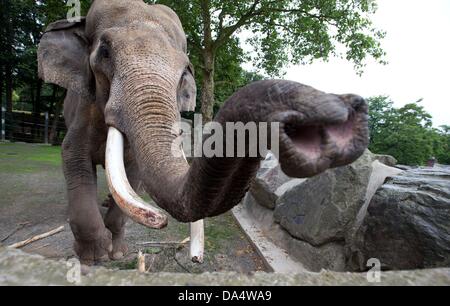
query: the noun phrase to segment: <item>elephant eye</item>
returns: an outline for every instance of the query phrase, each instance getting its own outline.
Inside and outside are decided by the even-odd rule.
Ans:
[[[98,54],[99,58],[108,59],[110,58],[110,54],[108,48],[106,46],[102,45],[102,47],[101,45],[98,51]]]

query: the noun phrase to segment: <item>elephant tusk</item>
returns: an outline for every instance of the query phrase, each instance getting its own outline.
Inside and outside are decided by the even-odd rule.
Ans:
[[[198,263],[203,263],[204,261],[204,220],[200,220],[190,224],[190,256],[193,262]],[[183,156],[187,163],[187,159],[183,149],[181,147],[181,151]]]
[[[106,151],[106,173],[109,189],[115,201],[122,211],[134,221],[149,228],[160,229],[168,225],[168,217],[161,211],[142,200],[132,188],[127,178],[124,163],[124,137],[122,133],[115,128],[111,127],[109,128]]]

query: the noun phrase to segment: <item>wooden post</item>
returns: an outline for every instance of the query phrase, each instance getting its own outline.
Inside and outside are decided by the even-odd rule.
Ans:
[[[204,231],[204,220],[200,220],[190,224],[190,257],[194,263],[204,263],[204,246],[205,242]],[[182,145],[181,150],[184,159],[187,163],[187,159]]]
[[[137,268],[140,273],[144,273],[146,272],[146,268],[145,255],[141,252],[143,251],[139,251],[138,256],[138,266]]]
[[[198,263],[203,263],[204,261],[204,245],[205,241],[204,234],[204,222],[205,221],[201,220],[200,221],[193,223],[190,224],[190,233],[191,237],[190,242],[190,256],[193,262]]]

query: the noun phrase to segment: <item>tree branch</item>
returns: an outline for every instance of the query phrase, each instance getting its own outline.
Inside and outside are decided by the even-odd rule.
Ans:
[[[211,25],[210,4],[210,0],[201,0],[202,17],[203,21],[204,47],[207,50],[211,48],[212,44],[212,32]]]
[[[223,25],[223,19],[221,26],[218,30],[219,32],[218,36],[216,40],[213,44],[214,49],[216,49],[223,45],[235,32],[237,30],[244,25],[248,23],[251,19],[251,18],[256,16],[262,12],[262,10],[256,10],[256,9],[259,3],[260,5],[261,0],[254,0],[254,1],[251,7],[248,12],[243,15],[235,24],[224,28]]]
[[[318,14],[314,14],[307,11],[299,8],[295,9],[282,9],[271,6],[277,3],[277,1],[272,1],[268,3],[266,7],[261,7],[260,9],[256,9],[261,0],[255,0],[252,6],[247,13],[242,16],[236,23],[232,25],[227,27],[223,27],[224,14],[223,10],[219,16],[219,34],[216,40],[213,44],[214,48],[218,48],[224,44],[239,28],[249,23],[254,17],[263,15],[266,11],[275,12],[293,14],[297,14],[312,18],[317,19],[328,24],[333,26],[337,26],[337,22],[333,22],[334,18],[333,16]],[[296,34],[285,25],[284,25],[271,22],[267,25],[274,25],[282,28],[293,34]]]

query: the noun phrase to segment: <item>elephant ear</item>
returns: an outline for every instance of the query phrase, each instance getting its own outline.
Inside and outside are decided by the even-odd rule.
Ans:
[[[92,97],[94,91],[92,87],[92,75],[89,62],[89,42],[85,35],[85,18],[76,23],[63,20],[55,22],[49,25],[41,39],[38,50],[38,63],[39,77],[48,83],[52,83],[73,91],[85,97]]]
[[[191,111],[189,112],[195,111],[197,90],[194,75],[195,71],[191,63],[182,76],[179,86],[177,94],[178,105],[179,111],[184,112]]]

